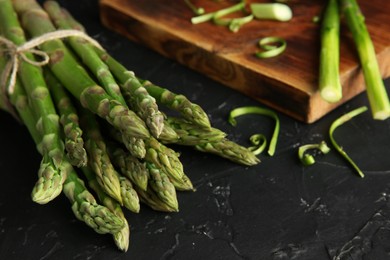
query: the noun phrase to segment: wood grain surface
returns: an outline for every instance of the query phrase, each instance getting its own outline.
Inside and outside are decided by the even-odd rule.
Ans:
[[[209,22],[193,25],[190,20],[194,15],[183,1],[159,0],[100,0],[101,19],[104,25],[158,52],[208,76],[257,100],[277,110],[304,122],[311,123],[316,121],[338,106],[365,90],[365,86],[353,41],[344,20],[341,29],[341,50],[340,71],[343,88],[343,98],[340,102],[331,104],[322,100],[318,91],[319,35],[319,24],[313,22],[313,17],[320,15],[326,1],[322,0],[305,1],[301,0],[290,0],[289,5],[293,11],[293,19],[288,22],[257,20],[245,25],[236,33],[232,33],[226,28]],[[374,43],[383,78],[390,76],[390,1],[375,0],[365,1],[361,0],[359,3],[366,18],[366,23]],[[257,40],[270,36],[283,37],[287,42],[287,50],[281,55],[268,59],[258,59],[253,54],[258,50]],[[192,0],[194,4],[205,8],[208,13],[234,4],[234,1]]]

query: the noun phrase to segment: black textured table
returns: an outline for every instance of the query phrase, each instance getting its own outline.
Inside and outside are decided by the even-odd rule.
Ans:
[[[244,167],[215,156],[198,152],[186,147],[173,147],[179,152],[186,172],[196,187],[196,192],[178,192],[180,212],[176,213],[159,213],[143,205],[139,214],[125,212],[131,227],[131,244],[128,253],[119,252],[110,235],[99,235],[74,217],[67,199],[62,195],[48,205],[38,205],[31,201],[30,194],[35,181],[40,158],[26,129],[5,112],[0,112],[0,176],[0,259],[77,259],[255,259],[332,259],[339,255],[341,259],[390,259],[390,208],[389,204],[390,188],[390,121],[373,121],[370,112],[364,113],[341,127],[335,132],[335,137],[366,174],[362,180],[333,149],[329,154],[316,156],[317,163],[309,167],[302,166],[297,157],[297,150],[300,145],[326,140],[329,145],[328,128],[335,119],[357,107],[368,105],[367,96],[363,93],[312,125],[307,125],[280,114],[281,130],[275,155],[271,157],[264,154],[260,156],[262,163],[253,167]],[[237,127],[232,127],[227,121],[228,112],[233,108],[249,105],[262,105],[234,91],[103,28],[99,22],[97,1],[66,1],[60,2],[84,24],[89,34],[98,40],[110,53],[138,75],[186,96],[203,107],[210,117],[213,125],[228,133],[229,138],[243,145],[249,145],[247,140],[251,134],[261,132],[270,137],[273,127],[273,121],[267,117],[252,115],[239,118]],[[390,80],[385,83],[390,88]]]

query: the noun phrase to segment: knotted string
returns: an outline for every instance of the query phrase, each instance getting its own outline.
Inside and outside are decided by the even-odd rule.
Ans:
[[[10,57],[9,61],[7,63],[0,79],[0,83],[2,94],[13,94],[16,82],[17,74],[19,67],[20,59],[26,62],[35,66],[43,66],[49,63],[50,58],[46,52],[36,49],[35,48],[44,43],[52,40],[65,38],[70,37],[77,37],[83,39],[87,41],[96,47],[103,49],[97,41],[90,37],[85,33],[81,31],[75,30],[59,30],[47,33],[40,36],[32,39],[19,46],[15,45],[12,41],[0,36],[0,45],[5,46],[5,49],[1,50],[0,51],[7,52]],[[32,53],[41,58],[41,61],[36,61],[27,57],[25,53]]]

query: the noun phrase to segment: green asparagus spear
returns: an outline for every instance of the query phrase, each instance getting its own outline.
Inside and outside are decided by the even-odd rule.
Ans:
[[[143,190],[138,187],[135,187],[140,199],[140,201],[147,205],[154,210],[158,211],[167,212],[177,212],[177,209],[171,207],[157,196],[157,195],[152,188],[153,187],[148,186],[146,190]]]
[[[18,75],[28,95],[29,101],[33,108],[35,115],[39,117],[39,130],[42,137],[41,147],[43,158],[40,169],[38,173],[38,180],[32,192],[32,197],[35,202],[43,204],[51,200],[60,194],[62,189],[62,185],[66,179],[63,162],[64,158],[64,145],[60,137],[59,117],[58,116],[46,85],[40,68],[26,62],[22,60],[19,65]],[[25,43],[24,33],[20,25],[11,3],[10,0],[0,0],[0,30],[6,37],[17,45]],[[32,53],[24,53],[29,60],[34,60]]]
[[[147,162],[146,165],[149,171],[150,179],[149,183],[151,187],[158,197],[160,199],[175,211],[178,211],[178,203],[176,195],[176,191],[175,188],[165,173],[155,166],[153,163]]]
[[[72,209],[76,217],[80,220],[85,222],[89,226],[94,229],[97,233],[104,234],[108,233],[115,234],[121,231],[124,227],[124,223],[122,219],[115,215],[109,210],[105,207],[98,204],[92,194],[88,191],[83,182],[77,175],[74,171],[71,171],[66,180],[63,191],[72,204]]]
[[[111,232],[116,234],[123,224],[123,220],[118,218],[105,208],[96,203],[93,197],[85,187],[82,180],[78,178],[71,164],[64,158],[62,165],[62,171],[66,173],[66,179],[62,191],[69,199],[72,204],[72,209],[76,216],[78,218],[94,229],[97,233],[107,233]],[[42,153],[41,145],[42,137],[43,136],[36,127],[37,121],[37,117],[34,113],[27,100],[27,96],[20,82],[17,79],[14,91],[10,96],[11,103],[15,106],[22,121],[25,124],[38,148],[38,152]],[[44,198],[49,201],[55,193],[51,192],[51,189],[39,189],[36,194],[41,196],[38,198]],[[0,70],[4,64],[3,53],[0,52]],[[46,174],[50,172],[42,170]],[[54,188],[55,184],[54,186],[44,188]],[[48,182],[43,182],[42,185],[44,185]]]
[[[118,78],[121,84],[121,88],[125,96],[127,101],[131,106],[145,121],[151,132],[155,137],[159,136],[163,128],[163,116],[159,110],[154,98],[150,96],[140,83],[133,73],[129,71],[122,66],[120,66],[123,73]],[[87,42],[78,40],[77,38],[71,38],[70,43],[72,47],[76,52],[99,79],[107,91],[124,105],[125,105],[125,101],[121,95],[119,87],[116,83],[108,67],[99,57],[92,46]],[[76,20],[71,21],[69,14],[63,13],[59,5],[53,1],[46,1],[44,7],[56,25],[60,29],[71,29]]]
[[[350,31],[351,31],[360,60],[366,85],[366,90],[374,119],[383,120],[390,116],[390,104],[387,92],[385,88],[384,84],[377,60],[373,43],[372,43],[370,35],[366,27],[364,19],[365,19],[360,9],[356,0],[340,0],[341,9],[345,16]]]
[[[168,117],[165,121],[167,126],[168,125],[175,131],[179,138],[171,139],[163,134],[161,135],[159,140],[165,143],[174,143],[182,145],[187,145],[192,146],[203,143],[209,142],[213,142],[221,140],[226,137],[226,133],[218,129],[210,127],[209,129],[201,128],[199,126],[182,119],[173,117]]]
[[[41,45],[40,48],[49,54],[50,60],[49,66],[51,70],[64,86],[80,101],[82,105],[106,120],[116,128],[121,131],[125,143],[130,137],[144,138],[148,138],[150,134],[143,121],[132,111],[122,105],[105,92],[103,88],[97,85],[87,72],[75,59],[62,42],[61,40],[50,40]],[[45,11],[33,0],[14,0],[13,2],[15,9],[23,23],[24,27],[33,37],[42,35],[56,30]]]
[[[329,0],[324,12],[322,21],[321,32],[321,47],[320,58],[319,81],[319,86],[321,97],[328,102],[338,102],[342,97],[342,87],[340,82],[339,69],[339,44],[340,38],[339,34],[340,26],[340,21],[338,4],[338,0]]]
[[[124,225],[122,229],[116,233],[113,234],[114,239],[115,243],[119,249],[125,252],[127,251],[129,246],[130,228],[127,220],[123,212],[120,204],[118,203],[104,192],[99,184],[96,179],[94,172],[88,167],[82,167],[82,171],[88,180],[88,184],[93,190],[97,195],[100,202],[123,221]]]
[[[246,148],[237,144],[237,143],[231,141],[227,139],[224,139],[219,141],[200,144],[195,146],[196,149],[202,152],[212,153],[237,163],[250,166],[258,164],[260,161],[253,152]]]
[[[64,128],[65,138],[65,148],[66,148],[68,157],[72,165],[79,167],[85,166],[87,162],[87,156],[86,152],[84,148],[84,141],[82,137],[82,131],[79,125],[79,120],[76,108],[73,105],[71,100],[62,85],[49,70],[45,69],[44,72],[45,79],[52,95],[57,108],[60,115],[60,122]]]
[[[149,174],[144,163],[139,160],[133,156],[129,154],[118,145],[111,143],[107,143],[109,155],[114,165],[119,169],[121,174],[126,177],[134,184],[142,190],[146,190],[148,182]]]
[[[120,181],[118,175],[111,162],[108,156],[106,146],[103,138],[99,130],[99,125],[95,118],[93,114],[85,109],[79,109],[80,116],[80,120],[81,126],[84,131],[85,135],[85,147],[87,151],[89,165],[95,173],[98,181],[101,186],[106,193],[116,200],[121,204],[123,204],[121,193],[121,188]]]
[[[126,106],[126,103],[121,93],[119,86],[116,82],[113,76],[105,63],[101,61],[100,57],[98,56],[94,50],[86,40],[81,39],[77,37],[69,37],[69,43],[72,48],[75,52],[79,56],[81,60],[90,70],[94,76],[98,79],[100,83],[107,92],[110,95],[118,101],[123,105]],[[72,26],[67,23],[65,19],[69,16],[62,12],[61,8],[57,2],[53,1],[46,1],[44,4],[44,8],[57,28],[62,29],[72,29]]]
[[[199,105],[195,104],[190,101],[183,95],[177,94],[166,89],[153,84],[149,81],[145,80],[140,80],[142,84],[150,94],[152,96],[159,102],[167,107],[180,113],[185,119],[206,129],[210,128],[210,121],[207,115],[204,111]]]
[[[135,213],[139,213],[140,209],[139,199],[138,195],[133,187],[132,182],[131,184],[130,180],[123,176],[119,175],[119,173],[118,172],[118,177],[120,181],[121,193],[121,194],[123,201],[124,206],[131,211]]]

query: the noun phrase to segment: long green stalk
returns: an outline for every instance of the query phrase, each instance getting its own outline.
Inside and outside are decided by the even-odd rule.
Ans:
[[[119,170],[121,174],[129,179],[132,183],[140,188],[140,189],[145,190],[147,189],[149,174],[144,162],[142,162],[137,158],[128,153],[118,145],[111,143],[107,144],[109,155],[113,163]]]
[[[340,0],[341,9],[346,18],[349,29],[351,31],[359,57],[363,72],[366,85],[366,90],[368,97],[372,114],[374,119],[383,120],[390,117],[390,104],[387,92],[385,88],[381,73],[379,67],[374,47],[368,30],[365,24],[365,19],[356,0]]]
[[[69,37],[68,41],[73,50],[77,53],[81,60],[90,70],[93,74],[99,81],[107,92],[110,95],[118,101],[123,105],[126,106],[126,103],[121,93],[119,86],[116,82],[108,67],[100,58],[93,49],[88,42],[84,40],[77,37]],[[58,3],[54,1],[46,1],[44,4],[44,8],[58,29],[72,29],[72,26],[68,24],[66,20],[68,16],[66,13],[62,12],[62,10]]]
[[[143,86],[139,82],[133,73],[129,71],[122,66],[121,67],[123,73],[118,78],[121,84],[120,83],[120,89],[106,64],[102,61],[91,45],[87,42],[79,40],[73,37],[70,40],[70,44],[75,51],[87,65],[100,81],[107,91],[124,105],[127,104],[121,94],[121,89],[125,96],[127,103],[131,105],[132,109],[137,112],[140,117],[144,119],[151,132],[155,137],[159,136],[163,128],[163,116],[159,110],[154,98],[150,96]],[[71,18],[68,14],[63,12],[58,4],[53,1],[47,1],[44,6],[46,10],[59,29],[71,29],[76,21]]]
[[[85,109],[79,109],[80,116],[80,120],[81,126],[84,131],[85,135],[85,147],[87,151],[88,157],[88,163],[91,168],[95,173],[97,177],[97,180],[102,187],[105,192],[120,203],[123,204],[120,181],[118,175],[109,158],[107,152],[106,146],[103,138],[101,134],[99,129],[99,125],[95,118],[95,115]]]
[[[249,166],[257,165],[260,161],[252,151],[242,146],[238,145],[238,144],[227,139],[224,139],[219,141],[200,144],[195,146],[195,149],[199,151],[214,154],[227,159],[234,162]]]
[[[32,197],[35,202],[42,204],[46,203],[60,194],[62,189],[62,185],[66,178],[63,161],[64,159],[64,145],[60,137],[59,117],[56,112],[55,107],[51,98],[40,68],[21,60],[19,67],[18,75],[28,94],[29,101],[34,111],[35,115],[39,117],[37,126],[42,136],[41,148],[43,157],[40,169],[38,173],[38,180],[32,192]],[[6,37],[17,45],[24,44],[26,41],[23,30],[20,25],[16,15],[13,9],[11,1],[7,0],[0,0],[0,30]],[[35,60],[32,54],[26,53],[25,56],[31,60]],[[48,193],[48,188],[53,192]]]
[[[85,166],[87,162],[87,156],[86,152],[84,148],[84,141],[82,137],[82,131],[79,125],[79,119],[77,111],[72,102],[67,92],[62,85],[48,69],[44,69],[44,74],[48,87],[58,110],[60,117],[60,122],[64,130],[65,138],[65,148],[67,152],[68,157],[72,165],[79,167]]]
[[[340,126],[349,121],[353,118],[357,116],[366,111],[367,111],[367,107],[366,106],[362,106],[351,111],[335,120],[331,125],[329,129],[329,135],[331,142],[334,147],[341,155],[354,169],[359,175],[359,176],[363,178],[364,177],[364,173],[362,171],[357,165],[349,156],[344,150],[338,143],[335,139],[333,135],[335,130]]]
[[[340,81],[339,70],[340,50],[339,46],[340,36],[340,20],[338,0],[329,0],[324,12],[321,27],[321,48],[320,57],[319,80],[319,88],[321,96],[323,99],[329,102],[338,102],[342,97],[342,87]]]
[[[104,89],[96,84],[94,80],[89,76],[87,71],[77,62],[73,56],[67,49],[61,40],[50,40],[39,46],[50,56],[49,66],[51,70],[66,88],[80,101],[83,106],[105,119],[122,133],[125,143],[130,138],[134,137],[141,138],[148,138],[150,134],[144,123],[136,114],[108,95]],[[24,27],[33,37],[40,36],[46,33],[56,31],[47,14],[39,5],[35,0],[14,0],[13,2],[15,9],[18,13]]]
[[[62,163],[62,171],[66,172],[66,179],[61,190],[68,198],[72,205],[72,210],[77,218],[85,223],[99,233],[111,233],[115,234],[121,230],[124,224],[123,220],[114,215],[106,208],[96,203],[96,202],[93,196],[86,188],[82,180],[78,177],[71,164],[70,164],[65,157]],[[15,107],[21,120],[25,124],[39,151],[42,155],[42,135],[36,127],[37,121],[37,117],[30,106],[27,100],[27,96],[20,82],[17,79],[14,91],[10,96],[10,101]],[[44,188],[39,191],[40,197],[48,199],[54,199],[53,194],[58,194],[52,190],[57,191],[55,184],[49,187],[45,187],[46,182],[42,184]],[[4,56],[0,52],[0,70],[4,64]],[[44,171],[45,175],[49,173],[48,171]]]
[[[104,192],[97,180],[95,175],[92,170],[88,167],[82,167],[82,171],[88,180],[88,184],[93,190],[97,195],[100,202],[123,221],[124,225],[122,229],[118,232],[113,234],[114,239],[115,243],[119,249],[125,252],[127,251],[129,246],[130,228],[127,220],[122,210],[121,205]]]

